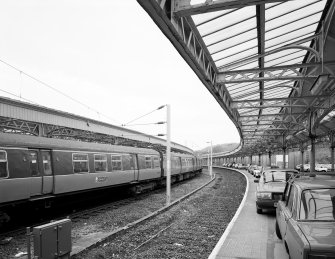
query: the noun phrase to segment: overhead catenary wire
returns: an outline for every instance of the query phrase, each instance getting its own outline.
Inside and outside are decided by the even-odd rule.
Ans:
[[[22,74],[33,80],[50,89],[75,102],[92,111],[98,114],[99,117],[100,115],[112,121],[115,121],[115,119],[111,118],[108,116],[96,110],[84,103],[79,101],[72,97],[66,94],[47,83],[46,83],[39,79],[34,76],[31,75],[16,67],[1,59],[0,58],[0,62],[17,71],[21,74],[20,75],[21,80],[22,81],[22,76]],[[5,92],[8,94],[18,97],[31,103],[36,104],[30,100],[23,98],[21,93],[22,89],[22,82],[21,81],[21,83],[20,88],[20,94],[19,96],[5,91],[6,90],[0,90],[1,91]]]
[[[19,98],[33,104],[38,105],[38,104],[28,99],[21,97],[21,94],[20,96],[16,94],[10,92],[2,89],[0,89],[0,91],[5,93]]]
[[[159,122],[149,123],[135,124],[128,124],[127,127],[132,126],[140,126],[153,125],[157,125],[166,124],[166,123],[164,120],[163,122]]]
[[[125,127],[123,126],[129,126],[127,125],[135,121],[151,114],[156,111],[161,109],[165,107],[167,105],[163,105],[149,112],[134,119],[126,123],[121,125],[121,126]]]

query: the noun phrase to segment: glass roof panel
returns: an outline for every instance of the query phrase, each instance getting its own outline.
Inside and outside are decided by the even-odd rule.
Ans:
[[[287,45],[293,43],[297,41],[302,40],[309,37],[309,36],[313,36],[315,34],[314,32],[306,35],[304,35],[299,37],[288,41],[286,42],[282,42],[281,44],[266,46],[266,51],[268,51],[276,49],[285,45]]]
[[[234,93],[236,94],[232,94],[230,95],[234,98],[232,99],[239,100],[244,100],[248,99],[252,96],[255,96],[257,99],[259,96],[259,88],[253,88],[255,89],[246,90],[242,92]]]
[[[251,82],[247,83],[229,84],[226,86],[229,91],[231,92],[235,92],[240,90],[244,91],[243,90],[252,88],[256,86],[258,86],[258,84],[253,82]]]
[[[306,52],[305,50],[301,50],[292,52],[288,52],[288,50],[280,52],[278,54],[282,53],[282,54],[281,58],[280,56],[272,57],[273,58],[267,57],[265,59],[265,66],[270,67],[270,66],[274,66],[279,64],[283,65],[284,64],[286,65],[291,64],[295,64],[301,62],[303,57],[305,56]]]
[[[214,62],[215,62],[217,66],[221,66],[227,64],[233,63],[238,60],[244,59],[250,56],[258,54],[257,53],[257,48],[253,48],[253,49],[241,53],[237,53],[236,55],[228,57],[225,58],[225,56],[221,54],[221,55],[218,54],[213,56]]]
[[[192,18],[194,22],[197,26],[201,26],[203,24],[211,21],[227,14],[233,12],[238,9],[229,9],[227,10],[218,11],[214,12],[211,12],[195,15],[192,16]]]
[[[266,41],[266,46],[272,46],[282,44],[286,44],[291,41],[295,41],[298,38],[305,38],[307,34],[308,35],[312,34],[315,32],[316,24],[314,24],[312,25],[304,28],[298,31],[288,32],[286,34],[279,37],[274,38],[270,40]]]
[[[254,30],[247,33],[244,33],[236,37],[232,38],[229,40],[223,41],[219,43],[209,46],[208,49],[211,54],[214,54],[219,51],[224,51],[228,54],[232,53],[233,52],[237,52],[237,50],[242,51],[257,47],[257,43],[258,43],[256,36],[256,30]]]
[[[239,25],[235,25],[227,28],[226,29],[222,28],[222,29],[214,33],[207,36],[204,36],[203,39],[206,45],[210,47],[211,46],[215,44],[221,43],[220,45],[226,46],[230,46],[233,42],[238,43],[240,42],[236,39],[240,34],[244,34],[245,39],[251,39],[256,37],[257,36],[256,25],[256,20],[254,17],[252,20],[240,23]]]
[[[278,14],[273,17],[272,18],[269,14],[273,11],[277,11],[277,9],[280,9],[279,6],[276,7],[266,11],[266,31],[267,31],[273,28],[277,27],[282,24],[291,23],[299,19],[308,15],[313,15],[314,13],[322,11],[324,7],[325,1],[316,3],[317,4],[311,4],[307,3],[306,5],[307,0],[306,1],[290,1],[285,4],[281,5],[280,6],[280,7],[293,4],[296,5],[298,4],[301,7],[296,7],[290,12],[285,12],[285,14],[279,15]]]
[[[253,115],[258,115],[259,111],[259,109],[239,109],[240,116],[241,115],[250,115],[248,116]]]
[[[279,35],[285,35],[286,33],[290,33],[296,31],[296,30],[300,30],[305,27],[315,25],[314,29],[310,29],[314,31],[319,21],[320,15],[321,12],[319,12],[315,14],[310,16],[304,16],[301,20],[297,20],[293,22],[288,23],[288,22],[279,25],[279,24],[272,28],[273,29],[266,30],[266,39],[267,41]],[[267,23],[266,26],[267,28]]]
[[[287,97],[289,94],[291,90],[287,88],[285,89],[279,89],[275,91],[267,92],[264,93],[264,97],[265,99],[272,98],[278,98]]]
[[[282,16],[290,12],[294,12],[297,10],[302,10],[304,13],[304,9],[310,7],[308,6],[312,6],[312,8],[315,8],[321,5],[323,9],[324,3],[321,2],[324,0],[305,0],[303,1],[291,1],[285,2],[273,8],[268,9],[266,12],[266,20],[269,20],[279,16]],[[266,3],[266,7],[270,6]]]
[[[224,29],[227,28],[226,30],[234,30],[231,28],[238,26],[243,20],[250,19],[249,21],[254,20],[255,14],[255,10],[256,10],[254,6],[249,6],[251,7],[246,7],[242,8],[230,13],[228,13],[225,15],[202,25],[202,26],[197,27],[200,33],[204,38],[207,35],[211,34]]]

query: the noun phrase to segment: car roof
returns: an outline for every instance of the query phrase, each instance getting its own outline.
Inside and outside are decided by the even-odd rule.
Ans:
[[[299,171],[295,169],[284,169],[270,168],[272,169],[267,169],[263,172],[292,172],[299,173]]]
[[[292,181],[302,189],[307,189],[326,188],[335,188],[335,174],[329,174],[328,172],[328,175],[324,174],[313,174],[307,175],[307,174],[294,179]]]

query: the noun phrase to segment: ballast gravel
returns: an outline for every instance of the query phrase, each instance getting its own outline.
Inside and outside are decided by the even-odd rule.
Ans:
[[[244,195],[246,184],[245,177],[240,173],[225,169],[215,169],[216,176],[216,180],[189,198],[154,218],[150,219],[135,227],[127,230],[121,234],[110,237],[96,247],[92,247],[73,257],[76,259],[85,258],[99,259],[102,258],[122,258],[154,259],[167,258],[171,259],[192,258],[207,258],[213,249],[237,210]],[[107,225],[112,226],[121,224],[120,218],[134,219],[141,216],[145,210],[146,214],[157,207],[147,200],[137,206],[133,205],[128,211],[125,207],[124,214],[117,213],[117,221],[110,215]],[[184,191],[188,187],[183,186],[179,193]],[[150,200],[160,200],[155,197],[149,197]],[[161,201],[161,207],[165,201]],[[207,176],[201,176],[199,179]]]
[[[120,207],[106,211],[103,211],[87,218],[72,222],[72,233],[71,231],[72,244],[74,244],[84,237],[94,236],[95,233],[110,232],[125,226],[130,223],[135,221],[163,207],[166,201],[165,189],[164,189],[154,191],[151,195],[138,196],[136,201]],[[0,259],[17,258],[23,259],[28,257],[26,255],[27,248],[25,235],[20,235],[12,238],[10,242],[0,245]],[[171,191],[171,202],[198,188],[208,182],[210,179],[209,175],[203,173],[195,177],[172,186]],[[8,238],[0,235],[0,240]],[[108,256],[105,258],[114,258],[109,256]],[[83,258],[92,258],[90,257],[80,257]]]

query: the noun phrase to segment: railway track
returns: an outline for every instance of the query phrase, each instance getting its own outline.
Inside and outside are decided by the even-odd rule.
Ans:
[[[72,239],[74,243],[88,232],[93,233],[95,228],[99,230],[105,226],[113,231],[118,228],[128,228],[131,224],[128,222],[133,222],[134,216],[125,217],[124,221],[119,220],[122,215],[130,215],[134,207],[143,209],[146,205],[146,207],[142,212],[146,215],[152,211],[164,206],[165,200],[165,189],[159,189],[148,193],[144,193],[139,195],[110,203],[79,211],[74,212],[68,215],[72,222],[72,229],[73,235]],[[7,245],[0,245],[0,258],[9,258],[14,257],[17,252],[26,250],[26,228],[21,228],[20,230],[16,230],[0,234],[0,240],[2,240],[6,237],[11,237],[12,241]],[[173,184],[172,193],[179,189],[179,195],[196,187],[193,186],[198,186],[204,182],[208,182],[208,176],[201,175],[197,177],[174,185]],[[102,227],[96,225],[107,219],[114,219],[114,223],[108,222],[104,222]],[[51,221],[47,221],[45,222],[40,222],[31,226],[40,225]],[[54,220],[65,218],[63,216],[59,218],[55,218]],[[160,197],[160,202],[157,202],[157,197]],[[150,205],[150,203],[157,203],[155,205]],[[137,203],[141,205],[133,205]]]
[[[210,253],[223,233],[226,227],[235,213],[243,197],[246,184],[244,176],[236,172],[216,169],[217,175],[217,179],[182,202],[178,202],[178,205],[164,210],[159,213],[156,213],[151,217],[133,224],[131,228],[124,228],[123,231],[116,232],[106,237],[99,242],[72,257],[76,259],[87,258],[206,258]]]

